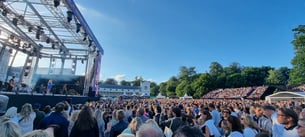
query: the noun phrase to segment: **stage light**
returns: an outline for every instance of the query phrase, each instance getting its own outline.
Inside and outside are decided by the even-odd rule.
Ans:
[[[12,22],[13,24],[13,25],[17,26],[18,22],[18,19],[17,18],[13,18]]]
[[[52,49],[55,49],[55,45],[56,44],[52,43]]]
[[[17,42],[18,47],[22,46],[21,45],[21,39],[18,39]]]
[[[76,33],[79,33],[80,31],[80,29],[82,25],[79,23],[77,23],[76,26]]]
[[[39,48],[41,48],[45,47],[41,44],[37,44],[41,47]]]
[[[13,40],[15,36],[12,34],[8,37]]]
[[[84,64],[84,59],[83,60],[82,58],[81,63]]]
[[[97,51],[96,50],[96,47],[94,45],[92,53],[93,52]]]
[[[50,42],[50,38],[47,38],[46,41],[47,44],[51,43]]]
[[[67,11],[67,19],[68,23],[70,23],[72,19],[73,13],[72,11]]]
[[[8,11],[6,10],[8,9],[3,9],[2,14],[3,16],[7,16]]]
[[[7,51],[11,54],[13,53],[13,49],[11,48]]]
[[[92,41],[93,40],[89,39],[89,43],[88,47],[91,47],[92,45]]]
[[[60,4],[60,0],[54,0],[54,7],[58,7]]]
[[[33,28],[34,27],[30,26],[28,28],[28,32],[32,32]]]
[[[100,53],[98,49],[97,51],[97,55],[95,56],[99,56]]]
[[[83,41],[86,41],[87,39],[87,33],[83,33],[84,36]]]
[[[36,36],[35,34],[36,39],[40,39],[40,35],[42,32],[42,28],[39,26],[37,26]]]

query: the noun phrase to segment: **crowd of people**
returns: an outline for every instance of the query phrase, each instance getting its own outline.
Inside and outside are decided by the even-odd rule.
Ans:
[[[48,105],[43,107],[38,103],[32,104],[27,103],[23,105],[18,113],[17,107],[10,107],[3,116],[0,116],[0,137],[99,137],[167,137],[171,136],[176,137],[305,137],[305,102],[284,101],[275,103],[271,103],[263,101],[243,100],[223,100],[209,99],[191,100],[169,99],[124,99],[120,101],[104,100],[89,102],[82,104],[71,104],[70,100],[66,100],[58,103],[53,107]]]
[[[223,98],[234,99],[244,98],[253,99],[260,99],[260,98],[268,88],[268,86],[260,86],[256,87],[249,87],[231,88],[219,89],[208,92],[207,94],[202,97],[205,98],[212,98],[219,99]]]

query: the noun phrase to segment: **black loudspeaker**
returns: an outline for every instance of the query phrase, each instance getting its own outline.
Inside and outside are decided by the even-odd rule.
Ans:
[[[88,97],[95,97],[95,91],[92,90],[92,87],[89,87]]]

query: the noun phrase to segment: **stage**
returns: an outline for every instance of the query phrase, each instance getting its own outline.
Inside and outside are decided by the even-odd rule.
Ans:
[[[50,105],[53,106],[57,103],[63,101],[64,101],[67,99],[71,100],[71,103],[74,104],[82,104],[86,102],[87,101],[95,101],[100,99],[97,97],[80,96],[72,95],[51,94],[47,94],[33,93],[34,94],[26,93],[20,93],[16,94],[15,92],[6,92],[0,91],[0,95],[5,95],[9,97],[9,101],[7,107],[8,108],[12,106],[14,106],[18,108],[18,111],[20,111],[22,105],[26,103],[29,103],[33,105],[35,103],[40,103],[42,107],[46,105]]]

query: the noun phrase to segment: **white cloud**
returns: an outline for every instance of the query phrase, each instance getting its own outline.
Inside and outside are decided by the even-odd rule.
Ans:
[[[93,9],[87,8],[81,5],[76,3],[77,6],[80,11],[83,15],[90,16],[88,15],[95,17],[101,17],[102,15],[103,14],[98,11]]]
[[[76,4],[81,13],[84,17],[89,17],[93,19],[97,19],[102,21],[105,22],[109,22],[110,24],[114,24],[122,26],[124,26],[124,22],[119,19],[109,15],[105,14],[93,9],[82,6],[84,5]]]
[[[115,80],[119,82],[125,79],[126,75],[124,74],[120,74],[116,75],[113,77]]]

